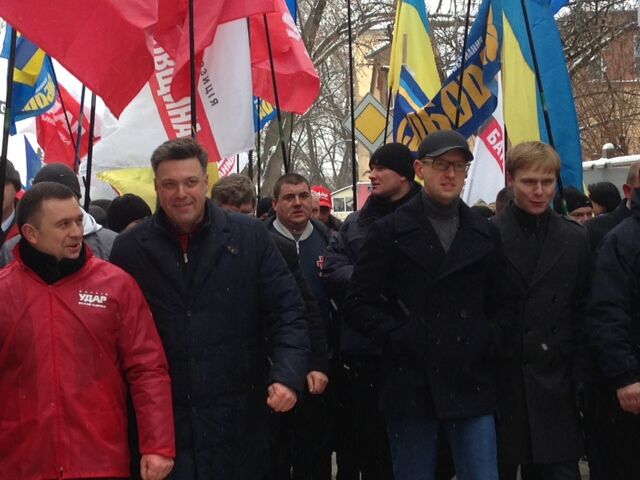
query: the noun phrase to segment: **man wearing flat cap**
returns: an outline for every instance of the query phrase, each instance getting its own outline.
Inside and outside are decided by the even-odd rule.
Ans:
[[[0,247],[6,241],[19,234],[18,227],[16,223],[16,197],[21,188],[21,182],[19,174],[11,162],[7,160],[5,177],[4,192],[0,231]]]
[[[451,446],[458,480],[497,480],[498,476],[494,413],[496,409],[496,324],[505,322],[508,303],[502,297],[502,281],[505,264],[498,230],[484,218],[470,209],[459,197],[473,156],[464,137],[453,130],[430,133],[419,146],[418,159],[413,162],[414,173],[424,181],[424,189],[400,208],[372,225],[355,267],[344,307],[344,317],[356,330],[369,337],[381,348],[381,404],[389,436],[395,480],[434,479],[439,434]]]

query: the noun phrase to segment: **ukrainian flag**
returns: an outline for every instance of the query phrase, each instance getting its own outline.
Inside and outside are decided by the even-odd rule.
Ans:
[[[56,96],[56,87],[52,70],[51,61],[44,51],[36,46],[25,37],[19,34],[16,40],[15,65],[13,76],[13,88],[11,116],[12,133],[15,133],[15,122],[27,118],[37,116],[47,111],[54,105]],[[9,58],[10,52],[10,43],[12,27],[7,26],[3,46],[0,57]]]
[[[401,127],[402,121],[408,114],[416,111],[426,104],[442,88],[436,64],[431,38],[431,31],[427,16],[427,11],[424,0],[398,0],[391,51],[388,82],[395,99],[393,122],[393,140],[399,142],[409,141],[414,136],[412,132],[404,131],[411,126]]]
[[[551,130],[555,146],[562,160],[561,176],[564,184],[582,188],[582,155],[577,118],[570,79],[567,70],[562,41],[553,14],[558,2],[547,0],[525,0],[528,18],[551,126]],[[503,2],[503,31],[502,72],[505,123],[511,144],[534,140],[549,142],[542,105],[541,94],[536,81],[533,57],[520,0]]]

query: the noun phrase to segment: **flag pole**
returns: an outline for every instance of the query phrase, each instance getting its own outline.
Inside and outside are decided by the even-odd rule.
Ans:
[[[254,150],[249,150],[248,155],[248,176],[251,180],[253,183],[253,156]]]
[[[191,138],[196,138],[198,119],[196,115],[196,41],[194,23],[193,0],[189,0],[189,73],[191,105]]]
[[[471,0],[467,0],[467,7],[465,19],[465,27],[461,57],[460,78],[458,84],[458,90],[456,114],[454,128],[457,130],[459,126],[460,114],[462,109],[461,105],[465,67],[467,46],[470,22]]]
[[[540,97],[549,144],[555,149],[555,143],[552,131],[548,108],[541,77],[534,43],[525,0],[521,0],[521,3],[526,31],[530,47],[536,82]],[[568,214],[567,206],[564,194],[564,189],[560,171],[557,175],[558,192],[561,200],[561,212],[557,212],[565,215]]]
[[[277,86],[273,55],[269,30],[268,26],[267,15],[263,13],[263,19],[265,28],[269,57],[270,66],[276,106],[276,110],[278,125],[279,136],[283,158],[284,172],[289,174],[289,161],[285,144],[283,124],[280,108],[280,104]]]
[[[50,68],[54,81],[55,87],[59,97],[66,123],[70,138],[73,142],[75,140],[70,123],[68,118],[68,114],[64,100],[61,94],[57,77],[53,63],[51,57],[47,56],[47,60],[49,63]]]
[[[354,82],[353,48],[352,19],[352,9],[351,0],[347,0],[348,39],[350,92],[350,116],[351,138],[351,158],[353,206],[353,211],[357,211],[357,171],[356,156],[355,133],[355,109],[354,105],[355,101]]]
[[[388,96],[386,104],[386,110],[385,123],[384,134],[383,143],[385,146],[387,142],[390,111],[391,100],[392,94],[392,87],[390,86],[388,90]]]
[[[82,127],[84,119],[84,107],[86,87],[83,83],[81,93],[80,108],[78,120],[78,129],[76,139],[75,148],[74,165],[74,169],[76,173],[79,171],[80,159],[80,150],[82,134]]]
[[[93,152],[95,122],[96,102],[96,95],[93,91],[91,95],[90,119],[89,130],[88,145],[87,164],[85,182],[85,190],[84,207],[85,211],[89,211],[90,201],[91,201],[90,194],[91,183]]]
[[[191,121],[191,137],[195,139],[197,132],[196,94],[196,75],[195,52],[195,42],[194,19],[194,0],[189,0],[189,44],[190,66],[190,99]]]
[[[5,102],[5,107],[3,127],[2,144],[0,160],[0,185],[4,186],[6,182],[7,158],[12,109],[13,81],[13,76],[15,65],[16,49],[17,31],[11,26],[10,48],[7,73],[7,88]],[[4,210],[4,195],[0,195],[0,213]],[[1,213],[0,214],[1,221]]]

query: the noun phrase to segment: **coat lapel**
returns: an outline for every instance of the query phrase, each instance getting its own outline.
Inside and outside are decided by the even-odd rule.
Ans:
[[[488,221],[480,216],[474,215],[467,205],[461,202],[460,207],[460,226],[449,251],[445,257],[445,260],[438,278],[444,278],[476,262],[485,256],[494,248],[494,244],[492,240]]]
[[[397,233],[396,242],[400,251],[429,274],[430,278],[435,278],[442,264],[445,254],[437,234],[427,218],[422,201],[421,195],[415,195],[405,206],[397,210],[395,218],[395,229]]]
[[[525,256],[529,254],[523,246],[526,240],[524,234],[519,226],[512,208],[504,208],[502,212],[495,217],[495,223],[500,231],[505,254],[508,261],[518,273],[525,289],[527,288],[526,269],[524,261],[526,257]]]
[[[549,270],[555,265],[565,252],[567,245],[566,239],[563,234],[564,230],[563,219],[558,216],[555,212],[551,212],[547,233],[542,248],[535,272],[531,282],[532,286],[542,279]]]

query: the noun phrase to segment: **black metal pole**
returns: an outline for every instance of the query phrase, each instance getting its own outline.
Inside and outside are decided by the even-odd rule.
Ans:
[[[454,129],[458,130],[460,116],[462,108],[461,103],[465,70],[466,55],[468,38],[470,21],[471,0],[467,0],[467,7],[465,19],[465,27],[461,58],[460,77],[459,75],[458,90],[457,105]]]
[[[289,162],[285,143],[283,123],[281,115],[279,98],[276,79],[273,55],[267,18],[267,14],[263,14],[263,18],[265,29],[268,49],[271,73],[274,92],[276,112],[277,116],[279,136],[283,158],[283,162],[285,173],[289,173]]]
[[[96,104],[96,94],[92,91],[91,100],[90,119],[88,143],[87,166],[86,170],[85,187],[84,209],[88,212],[91,199],[90,194],[92,170],[92,161],[94,137]]]
[[[83,83],[81,91],[81,96],[79,112],[78,119],[78,129],[76,139],[75,148],[74,169],[76,173],[78,172],[80,163],[80,149],[82,137],[82,127],[84,119],[84,105],[85,99],[86,87]]]
[[[387,144],[388,130],[390,113],[390,109],[392,93],[392,87],[390,86],[388,90],[388,95],[386,107],[386,111],[385,124],[384,133],[383,144]]]
[[[3,127],[2,143],[0,161],[0,184],[3,190],[6,182],[7,156],[11,121],[13,86],[13,76],[15,65],[15,59],[17,34],[15,29],[11,26],[10,49],[8,62],[7,79],[7,88],[5,102],[5,107]],[[4,206],[4,195],[0,195],[0,220],[2,220],[2,213]]]
[[[189,0],[189,44],[190,66],[190,98],[191,120],[191,137],[196,139],[197,131],[196,95],[197,94],[196,77],[195,50],[194,14],[194,0]]]
[[[251,180],[253,183],[253,155],[254,151],[250,150],[248,153],[248,176]]]
[[[47,57],[54,81],[55,86],[59,97],[68,131],[71,139],[75,144],[75,139],[72,130],[71,125],[69,121],[68,114],[64,100],[62,95],[60,91],[59,85],[55,71],[54,65],[51,59],[48,55]]]
[[[552,131],[548,108],[538,64],[532,32],[525,0],[521,0],[521,4],[523,13],[524,21],[530,47],[538,91],[539,91],[545,124],[549,142],[549,144],[555,149],[555,143]],[[561,200],[561,212],[557,212],[567,215],[568,213],[566,202],[564,195],[564,188],[560,172],[558,172],[557,179],[558,190]]]
[[[348,40],[349,62],[350,96],[350,116],[351,138],[352,184],[353,206],[353,211],[357,211],[357,169],[356,156],[355,133],[355,118],[354,114],[355,106],[354,78],[352,24],[352,15],[351,0],[347,0]]]

